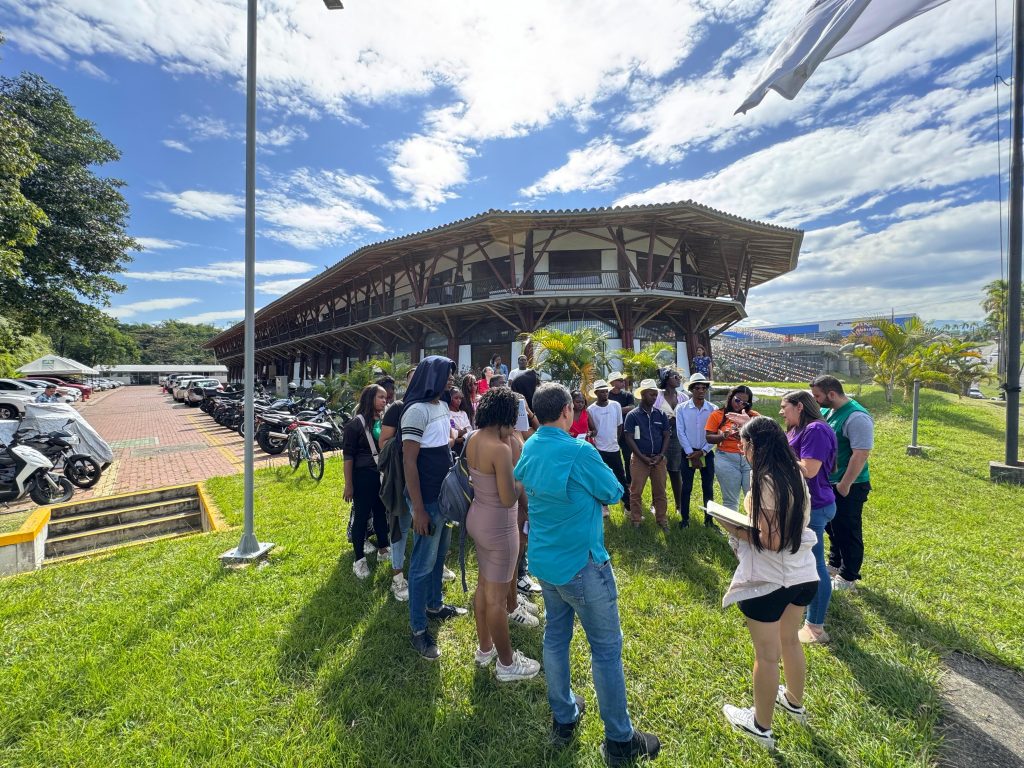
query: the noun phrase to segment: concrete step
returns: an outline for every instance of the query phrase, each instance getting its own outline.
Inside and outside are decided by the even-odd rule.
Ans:
[[[126,506],[136,506],[172,500],[178,500],[196,497],[195,484],[175,486],[147,491],[95,498],[77,502],[54,506],[51,510],[51,520],[57,520],[64,517],[71,517],[89,513],[113,510]]]
[[[48,536],[45,547],[45,554],[47,559],[108,547],[133,541],[150,539],[168,534],[197,533],[202,531],[201,513],[197,511],[170,514],[139,521],[114,525],[56,536]]]
[[[137,522],[152,518],[188,512],[200,512],[198,497],[175,499],[94,512],[84,512],[72,516],[66,515],[50,520],[48,535],[50,539],[69,534],[116,526],[122,524]]]
[[[96,556],[109,555],[125,549],[153,543],[159,541],[182,538],[192,535],[192,530],[183,532],[171,533],[109,546],[77,552],[45,559],[44,566],[66,563]]]

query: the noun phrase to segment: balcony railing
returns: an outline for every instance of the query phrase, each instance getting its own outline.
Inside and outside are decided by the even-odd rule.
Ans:
[[[651,284],[642,283],[629,271],[587,271],[577,273],[535,272],[524,281],[520,275],[514,283],[495,276],[471,281],[431,286],[427,291],[425,302],[419,302],[411,290],[392,297],[375,298],[325,316],[318,321],[311,321],[276,334],[257,338],[255,347],[262,349],[296,339],[329,332],[413,309],[516,296],[540,296],[573,293],[622,293],[671,292],[686,296],[713,298],[729,294],[729,287],[724,282],[689,274],[672,273],[664,275],[659,282],[657,273],[653,276]]]

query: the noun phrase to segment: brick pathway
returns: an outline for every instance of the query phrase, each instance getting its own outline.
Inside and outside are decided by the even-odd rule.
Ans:
[[[116,457],[97,485],[89,490],[76,489],[74,499],[78,500],[198,481],[212,477],[240,473],[243,468],[243,439],[238,435],[220,426],[200,410],[174,401],[155,386],[126,387],[95,393],[88,401],[75,406],[112,448]],[[283,457],[272,458],[255,446],[255,469],[286,462]],[[11,511],[34,507],[29,500],[12,506]]]

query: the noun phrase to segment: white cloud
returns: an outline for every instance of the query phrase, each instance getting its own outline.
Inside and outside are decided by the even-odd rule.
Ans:
[[[288,279],[262,282],[256,284],[255,288],[257,292],[278,296],[283,295],[293,290],[306,282],[310,278],[296,278],[294,279]]]
[[[422,208],[434,209],[443,202],[457,196],[451,189],[464,183],[468,175],[468,158],[475,154],[474,150],[460,142],[448,140],[440,136],[417,135],[400,142],[395,146],[393,159],[388,169],[395,187],[410,196],[412,205]]]
[[[210,311],[190,316],[179,318],[181,322],[193,324],[219,324],[227,322],[236,322],[244,319],[245,312],[243,308],[239,310],[222,310]]]
[[[99,67],[87,60],[80,60],[77,64],[78,69],[94,78],[105,81],[109,81],[110,79],[109,75]]]
[[[182,142],[170,139],[165,139],[161,142],[169,148],[186,153],[191,153],[192,151],[190,147]]]
[[[134,317],[140,314],[162,310],[171,310],[198,302],[197,298],[163,298],[139,301],[109,308],[103,311],[116,318],[123,319]]]
[[[926,317],[979,318],[984,284],[999,276],[999,216],[996,202],[982,202],[942,209],[914,219],[894,223],[881,230],[869,231],[856,221],[807,233],[798,269],[752,290],[747,305],[748,314],[774,322],[810,319],[809,312],[821,318],[895,311],[916,311]]]
[[[171,204],[171,211],[177,215],[204,220],[228,220],[244,214],[244,200],[241,196],[200,190],[186,190],[180,193],[166,192],[156,192],[146,195],[152,199],[157,199]]]
[[[539,197],[551,193],[565,193],[580,190],[603,190],[612,188],[620,181],[619,172],[632,160],[631,155],[619,147],[611,137],[604,137],[590,141],[584,148],[569,152],[567,162],[562,166],[549,172],[532,185],[520,190],[520,194],[530,197]]]
[[[296,141],[308,139],[308,133],[302,126],[294,125],[281,125],[265,131],[258,131],[257,136],[258,144],[265,147],[281,148],[286,147]]]
[[[169,282],[187,280],[221,282],[225,280],[238,280],[244,278],[244,261],[214,262],[206,266],[186,267],[165,271],[125,272],[121,276],[125,278],[144,281]],[[308,273],[316,269],[315,265],[300,261],[284,259],[257,260],[255,267],[257,276],[267,276],[288,275]]]
[[[986,88],[966,93],[943,88],[918,99],[905,99],[855,125],[825,127],[770,146],[700,179],[668,181],[649,189],[621,197],[615,204],[638,204],[692,199],[745,217],[769,219],[778,224],[798,225],[855,206],[873,197],[873,204],[896,192],[908,190],[934,190],[989,176],[992,172],[992,147],[975,133],[984,128],[976,118],[993,108]]]
[[[141,251],[147,251],[170,250],[177,249],[189,245],[185,241],[171,240],[159,238],[136,236],[134,239],[139,243]]]
[[[181,121],[186,127],[192,139],[197,141],[216,139],[244,139],[244,130],[230,127],[225,120],[207,115],[203,116],[187,116],[182,116]]]

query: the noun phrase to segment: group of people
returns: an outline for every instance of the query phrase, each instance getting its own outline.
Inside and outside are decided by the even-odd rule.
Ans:
[[[467,615],[467,609],[444,603],[442,588],[451,533],[437,501],[455,451],[465,456],[474,491],[465,526],[475,545],[479,573],[473,603],[478,642],[473,661],[484,668],[493,662],[499,682],[531,679],[540,673],[542,664],[512,647],[509,625],[540,626],[540,609],[529,597],[542,593],[544,618],[543,667],[552,714],[552,740],[568,744],[587,706],[570,685],[569,648],[576,617],[586,633],[605,738],[601,751],[613,766],[659,753],[659,738],[634,728],[627,708],[615,578],[603,536],[610,505],[622,504],[633,526],[642,526],[642,492],[650,481],[656,521],[668,530],[666,484],[670,485],[683,528],[689,523],[689,501],[697,471],[706,507],[717,477],[725,505],[738,510],[741,489],[749,528],[723,523],[739,563],[722,605],[737,604],[746,618],[755,651],[753,707],[724,706],[725,716],[736,729],[768,746],[775,745],[770,726],[776,706],[802,722],[805,663],[801,643],[829,641],[823,625],[832,588],[850,589],[859,578],[863,552],[861,510],[870,488],[866,457],[872,446],[872,419],[832,376],[815,378],[810,390],[786,393],[780,412],[787,430],[752,409],[754,398],[748,386],[733,387],[719,409],[709,403],[710,377],[698,369],[681,392],[681,374],[668,368],[630,392],[621,373],[595,383],[588,398],[557,383],[542,383],[523,356],[516,371],[502,373],[501,362],[482,381],[466,375],[456,387],[454,362],[431,355],[413,370],[404,399],[393,403],[393,381],[367,386],[345,434],[345,498],[352,501],[352,543],[356,576],[367,577],[366,534],[371,523],[376,534],[377,560],[392,567],[392,593],[409,604],[412,646],[421,657],[434,661],[442,656],[432,625]],[[379,451],[398,437],[405,476],[405,506],[390,517],[380,498]],[[403,576],[410,527],[413,542],[407,577]],[[779,660],[787,682],[779,686]],[[831,539],[826,560],[824,535]]]

